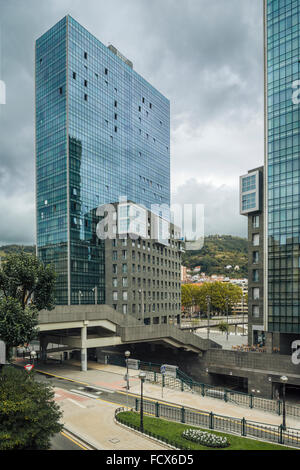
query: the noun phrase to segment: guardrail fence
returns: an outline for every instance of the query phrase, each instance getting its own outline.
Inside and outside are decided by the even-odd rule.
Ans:
[[[295,447],[300,447],[300,430],[291,428],[283,429],[282,425],[273,425],[247,420],[244,418],[238,418],[211,413],[201,410],[195,410],[186,407],[172,406],[156,402],[151,402],[143,399],[143,408],[145,413],[156,417],[191,425],[222,432],[240,435],[244,437],[255,438],[266,441],[276,443],[283,444]],[[135,411],[139,413],[141,400],[136,398]]]

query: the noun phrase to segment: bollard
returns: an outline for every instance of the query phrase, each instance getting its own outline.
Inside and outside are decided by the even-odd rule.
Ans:
[[[241,425],[242,429],[242,436],[246,436],[246,421],[244,417],[241,421],[242,427]]]
[[[181,409],[181,421],[184,425],[185,421],[185,409],[183,406]]]
[[[214,429],[214,415],[212,411],[209,415],[209,427],[210,429]]]

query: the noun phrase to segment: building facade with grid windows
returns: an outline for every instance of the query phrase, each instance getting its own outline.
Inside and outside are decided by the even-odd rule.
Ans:
[[[36,41],[35,68],[36,90],[35,104],[36,124],[36,213],[37,255],[46,263],[53,262],[58,276],[56,286],[56,301],[58,305],[94,303],[97,291],[97,303],[105,303],[105,258],[103,242],[97,238],[96,227],[99,219],[96,214],[98,206],[124,197],[150,209],[153,204],[157,205],[159,214],[167,217],[170,204],[170,102],[133,69],[133,64],[112,46],[107,47],[71,17],[66,16]]]

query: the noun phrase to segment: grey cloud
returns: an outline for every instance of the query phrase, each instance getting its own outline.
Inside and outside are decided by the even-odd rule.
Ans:
[[[239,215],[239,195],[238,191],[226,185],[218,186],[208,183],[199,183],[194,179],[190,179],[183,185],[178,187],[177,191],[173,194],[172,203],[181,205],[188,204],[200,204],[204,205],[204,229],[205,235],[222,234],[236,235],[243,237],[247,237],[247,218]]]
[[[211,181],[213,186],[220,187],[222,180],[228,185],[228,191],[235,191],[234,184],[240,174],[262,162],[262,118],[263,114],[262,49],[262,9],[260,0],[139,0],[52,0],[12,0],[0,3],[0,21],[2,58],[0,72],[7,85],[7,104],[0,106],[0,204],[1,211],[0,240],[15,241],[33,240],[34,168],[34,40],[65,15],[69,13],[101,40],[104,44],[112,43],[134,62],[134,68],[170,99],[172,114],[172,177],[175,188],[186,188],[186,182],[195,176],[201,188]],[[23,219],[17,211],[12,211],[9,217],[3,208],[9,206],[12,202],[24,209],[23,200],[31,214]],[[219,232],[219,222],[211,218],[210,223],[212,232]],[[207,205],[214,204],[214,191],[207,191]],[[216,149],[214,141],[218,139],[224,141],[222,150],[222,141]],[[8,225],[7,236],[2,238]],[[241,230],[236,226],[237,234]]]

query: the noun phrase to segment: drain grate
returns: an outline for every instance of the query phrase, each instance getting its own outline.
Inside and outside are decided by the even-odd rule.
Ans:
[[[114,444],[116,444],[120,442],[120,440],[115,438],[112,439],[108,441]]]

